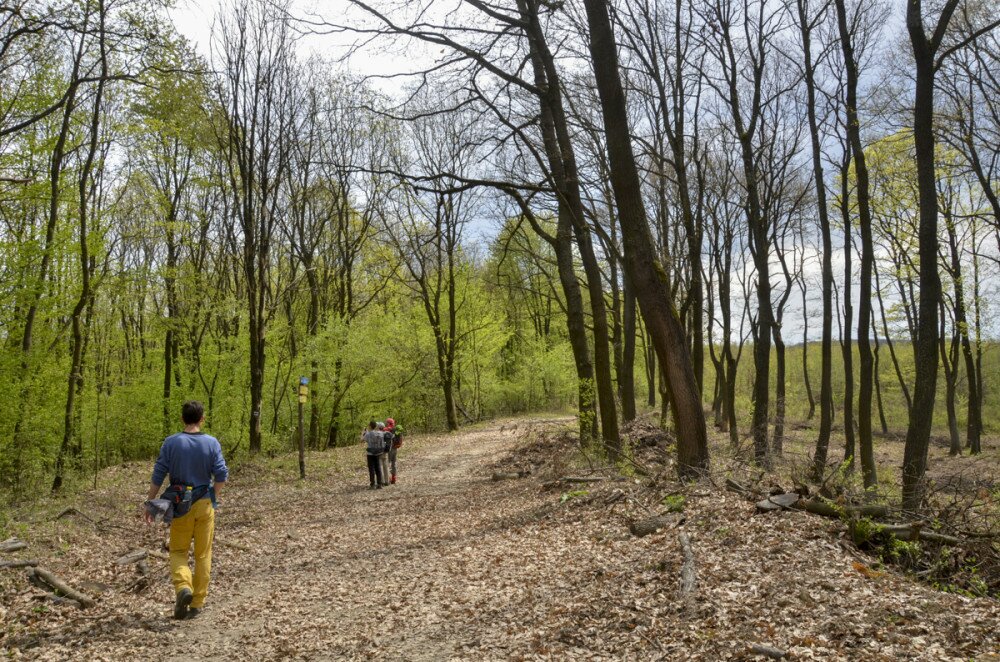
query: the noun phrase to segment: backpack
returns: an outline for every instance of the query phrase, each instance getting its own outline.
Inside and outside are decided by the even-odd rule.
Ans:
[[[397,449],[401,447],[403,443],[403,437],[402,433],[394,432],[393,437],[392,448]]]
[[[384,431],[384,452],[388,452],[393,446],[394,434],[392,431]]]
[[[377,455],[383,452],[384,444],[384,438],[380,439],[376,430],[370,430],[365,433],[366,451],[369,455]]]

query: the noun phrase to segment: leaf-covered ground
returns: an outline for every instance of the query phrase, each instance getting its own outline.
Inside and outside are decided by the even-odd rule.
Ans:
[[[538,434],[567,425],[567,421],[509,421],[448,436],[414,438],[402,451],[400,484],[370,492],[360,447],[309,456],[309,479],[297,482],[293,458],[235,473],[218,512],[214,567],[207,611],[197,621],[171,621],[172,593],[163,559],[150,558],[153,585],[136,593],[136,566],[116,566],[113,560],[133,549],[161,549],[162,531],[140,524],[138,510],[148,468],[132,465],[107,472],[96,492],[36,508],[17,532],[31,547],[3,558],[35,558],[74,585],[98,593],[98,606],[88,610],[52,604],[25,581],[25,570],[0,569],[0,652],[12,658],[111,660],[185,658],[341,660],[346,659],[461,660],[753,660],[749,644],[764,644],[787,651],[792,659],[851,660],[941,660],[1000,659],[997,602],[943,593],[892,572],[871,569],[867,559],[841,542],[835,522],[799,512],[757,515],[750,502],[707,481],[667,491],[668,499],[633,480],[553,486],[550,482],[571,470],[561,459],[572,454],[565,437]],[[693,597],[679,596],[680,531],[692,538],[698,585]],[[629,534],[629,521],[675,508],[684,502],[669,527],[642,539]],[[492,473],[531,469],[527,478],[492,481]],[[86,514],[52,519],[70,504]]]

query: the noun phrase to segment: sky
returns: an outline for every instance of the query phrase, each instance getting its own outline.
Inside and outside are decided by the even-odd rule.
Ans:
[[[227,3],[223,0],[176,0],[176,6],[167,11],[179,33],[191,41],[200,55],[211,61],[211,46],[212,30],[216,15]],[[412,70],[415,62],[433,60],[428,52],[414,53],[415,45],[409,44],[406,53],[395,53],[388,50],[383,45],[367,47],[351,57],[350,70],[355,74],[378,77],[382,75]],[[355,36],[343,34],[327,34],[304,37],[300,42],[299,53],[304,59],[315,54],[333,60],[344,55],[353,44]],[[321,16],[340,21],[349,8],[347,3],[340,0],[293,0],[293,11],[300,16]],[[379,80],[375,78],[372,83],[383,92],[391,92],[401,84],[398,80]]]

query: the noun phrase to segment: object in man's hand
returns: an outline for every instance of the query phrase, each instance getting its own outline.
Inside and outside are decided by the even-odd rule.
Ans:
[[[159,498],[157,499],[147,500],[144,504],[147,513],[152,517],[154,521],[161,522],[165,524],[170,524],[173,516],[173,504],[166,499]]]

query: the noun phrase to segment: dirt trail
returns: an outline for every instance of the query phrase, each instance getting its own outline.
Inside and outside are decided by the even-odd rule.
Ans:
[[[484,488],[485,467],[516,441],[514,430],[500,431],[498,425],[452,437],[422,441],[419,451],[402,454],[399,483],[381,490],[368,491],[360,475],[308,494],[309,508],[302,504],[279,517],[272,516],[259,528],[241,533],[240,539],[260,539],[261,563],[250,562],[249,572],[231,580],[232,591],[216,589],[204,618],[185,626],[186,641],[162,651],[169,654],[262,658],[302,655],[318,659],[381,656],[394,659],[447,659],[459,653],[443,625],[453,619],[451,599],[465,591],[458,573],[452,587],[440,585],[438,573],[427,571],[443,564],[450,564],[484,542],[477,533],[495,514],[488,512],[469,513],[473,496]]]
[[[34,550],[49,549],[52,568],[75,583],[94,576],[110,585],[93,610],[46,607],[24,589],[23,578],[0,573],[0,654],[42,659],[411,660],[750,660],[749,644],[762,643],[789,651],[793,659],[844,660],[938,660],[999,659],[997,602],[941,593],[892,572],[870,569],[856,553],[838,543],[834,522],[798,512],[756,516],[752,504],[708,482],[683,488],[687,502],[672,527],[642,539],[629,535],[627,522],[658,507],[636,482],[607,482],[564,491],[542,489],[549,476],[491,482],[492,464],[512,451],[531,428],[568,423],[523,420],[408,441],[401,456],[401,479],[398,485],[370,492],[360,446],[310,457],[309,479],[294,480],[294,459],[270,474],[250,466],[235,473],[218,512],[215,560],[207,610],[197,621],[171,621],[172,591],[161,560],[154,569],[156,584],[138,595],[128,592],[135,569],[115,567],[112,560],[125,550],[158,545],[158,533],[137,524],[107,529],[100,537],[87,522],[59,521],[32,541]],[[689,533],[695,550],[699,586],[693,599],[678,596],[679,530]],[[146,468],[121,468],[117,489],[96,496],[110,504],[134,502]]]
[[[506,422],[447,436],[415,438],[400,453],[400,482],[380,490],[369,491],[361,447],[341,450],[334,470],[311,469],[306,485],[293,481],[275,484],[237,471],[223,495],[217,517],[213,575],[206,611],[195,621],[171,621],[172,590],[166,576],[166,562],[153,560],[158,583],[140,597],[107,594],[96,611],[78,614],[66,607],[59,613],[68,620],[34,629],[35,636],[13,637],[11,652],[50,659],[136,659],[140,656],[241,659],[397,659],[420,660],[464,659],[463,644],[474,643],[496,624],[483,622],[479,600],[491,600],[493,590],[484,586],[485,576],[466,573],[472,559],[490,553],[500,535],[538,505],[537,487],[489,482],[489,465],[511,450],[525,426]],[[156,534],[136,526],[140,538],[113,544],[154,548],[157,544]],[[103,549],[90,555],[110,556]],[[115,568],[116,578],[127,573]],[[72,569],[60,571],[72,578]]]

